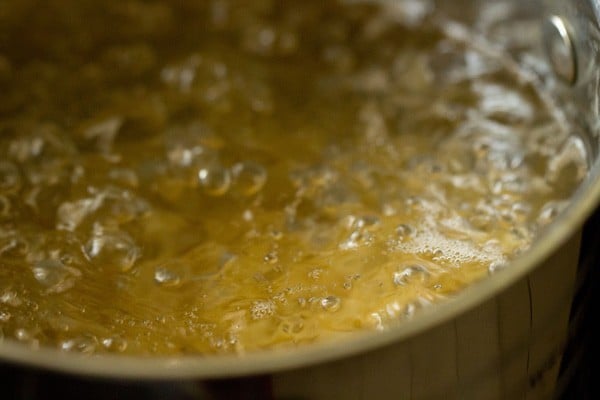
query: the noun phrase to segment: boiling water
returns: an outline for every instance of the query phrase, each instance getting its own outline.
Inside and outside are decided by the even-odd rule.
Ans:
[[[312,342],[359,330],[384,329],[500,269],[531,244],[537,233],[565,207],[569,198],[587,171],[582,141],[570,135],[533,80],[447,34],[443,18],[430,9],[381,10],[370,4],[323,1],[167,1],[9,0],[0,5],[0,335],[34,346],[53,346],[66,351],[144,353],[206,353],[237,352]]]

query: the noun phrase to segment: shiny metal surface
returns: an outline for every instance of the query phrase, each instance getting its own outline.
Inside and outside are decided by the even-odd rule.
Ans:
[[[569,55],[568,46],[577,49],[578,63],[558,67],[557,74],[573,85],[568,86],[549,81],[564,105],[568,117],[587,140],[593,163],[588,179],[576,195],[572,205],[532,248],[508,268],[466,290],[451,301],[423,311],[410,322],[389,331],[349,337],[346,341],[305,347],[292,351],[268,352],[243,356],[154,358],[107,356],[86,356],[62,353],[49,349],[34,351],[8,340],[0,345],[0,359],[73,373],[108,377],[154,379],[185,379],[231,378],[260,375],[269,379],[273,398],[320,399],[334,398],[355,399],[377,398],[426,399],[452,398],[469,399],[546,399],[552,396],[565,343],[571,300],[574,293],[581,227],[600,202],[600,162],[596,159],[600,145],[600,102],[598,98],[600,87],[600,36],[597,19],[600,3],[593,1],[555,1],[545,2],[543,10],[532,2],[520,6],[530,14],[534,8],[540,24],[547,15],[560,15],[560,21],[574,31],[566,37],[557,20],[552,24],[560,44]],[[464,2],[471,12],[483,2]],[[517,20],[515,15],[508,14],[507,24]],[[519,11],[517,2],[503,1],[494,3],[514,4]]]
[[[576,84],[577,78],[577,56],[575,47],[571,37],[570,29],[565,21],[559,16],[554,15],[545,20],[543,33],[544,37],[544,43],[550,64],[554,72],[561,80],[570,85]]]

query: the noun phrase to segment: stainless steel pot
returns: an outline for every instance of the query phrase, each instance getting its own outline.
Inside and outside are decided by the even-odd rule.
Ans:
[[[353,337],[341,342],[320,344],[291,351],[277,351],[241,356],[199,356],[156,358],[112,356],[86,356],[61,353],[51,349],[33,350],[7,339],[0,344],[0,359],[71,373],[116,378],[173,379],[196,379],[208,382],[207,388],[250,382],[260,382],[256,385],[245,386],[274,398],[315,399],[337,398],[350,399],[453,399],[542,399],[551,397],[555,391],[559,369],[566,343],[571,305],[575,293],[582,226],[600,202],[600,124],[600,64],[600,3],[593,0],[559,0],[526,2],[469,0],[446,2],[439,0],[437,5],[458,21],[476,31],[484,13],[498,24],[498,29],[516,32],[516,41],[536,42],[540,50],[546,46],[549,68],[555,76],[547,81],[580,135],[586,139],[593,165],[585,182],[576,194],[571,205],[528,251],[506,269],[467,289],[451,301],[423,311],[408,322],[388,331]],[[502,54],[506,57],[522,57],[516,46]],[[532,35],[520,36],[525,31]]]

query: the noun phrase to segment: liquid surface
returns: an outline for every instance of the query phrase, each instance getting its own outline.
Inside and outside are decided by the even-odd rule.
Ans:
[[[357,330],[384,329],[499,269],[530,246],[537,233],[561,211],[587,170],[582,142],[569,136],[534,85],[492,58],[447,35],[434,9],[381,9],[369,4],[325,1],[174,1],[4,0],[0,10],[0,335],[35,347],[46,346],[87,353],[169,354],[239,352],[314,342]]]

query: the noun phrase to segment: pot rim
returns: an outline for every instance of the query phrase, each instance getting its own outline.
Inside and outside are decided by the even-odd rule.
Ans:
[[[399,343],[452,319],[493,297],[530,273],[579,231],[586,220],[600,204],[600,157],[596,158],[585,181],[574,194],[569,205],[549,228],[540,234],[531,248],[511,262],[510,266],[462,290],[451,299],[435,306],[424,309],[411,318],[410,323],[402,323],[388,330],[350,333],[339,340],[329,340],[295,348],[256,351],[243,354],[219,355],[135,356],[110,354],[92,355],[63,352],[57,349],[44,347],[35,350],[12,339],[0,340],[0,362],[9,362],[73,374],[109,378],[167,380],[193,378],[221,378],[265,374],[303,367],[352,356],[395,343]]]

